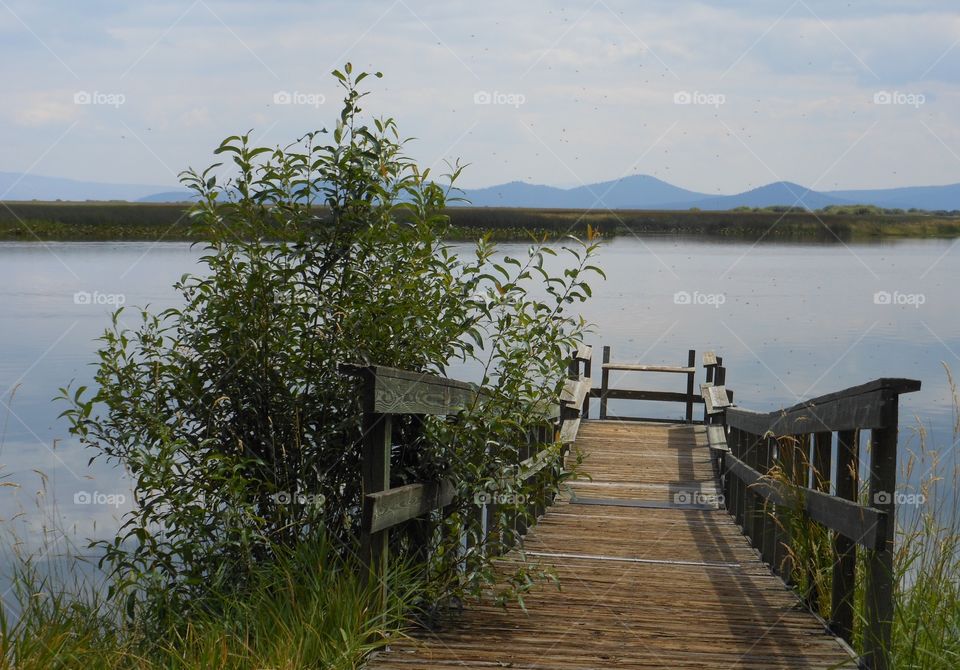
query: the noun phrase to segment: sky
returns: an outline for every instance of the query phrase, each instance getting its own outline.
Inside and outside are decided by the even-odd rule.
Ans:
[[[350,60],[357,70],[382,70],[383,80],[369,79],[368,113],[396,117],[402,134],[416,138],[408,148],[421,165],[439,170],[457,157],[469,165],[459,184],[472,188],[516,180],[569,187],[645,173],[705,193],[734,193],[782,179],[819,190],[960,183],[960,6],[955,2],[890,1],[736,0],[715,3],[608,0],[443,1],[264,2],[195,0],[148,2],[0,0],[0,68],[4,104],[0,105],[0,170],[97,181],[176,186],[179,171],[214,163],[213,150],[225,136],[249,130],[259,145],[285,145],[308,131],[333,126],[341,95],[330,71]]]

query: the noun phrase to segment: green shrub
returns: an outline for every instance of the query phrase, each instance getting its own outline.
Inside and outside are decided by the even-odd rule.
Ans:
[[[115,578],[109,596],[123,597],[128,615],[162,620],[166,612],[208,611],[208,594],[245,593],[258,568],[323,531],[346,557],[357,548],[360,502],[361,408],[356,380],[340,372],[341,363],[375,364],[443,374],[457,360],[481,365],[486,396],[452,426],[433,420],[415,449],[394,449],[395,484],[449,477],[462,494],[443,531],[433,534],[434,597],[465,590],[476,593],[493,574],[486,551],[458,555],[462,535],[480,536],[475,515],[465,514],[475,492],[501,485],[526,433],[546,403],[556,399],[565,374],[564,357],[586,327],[568,311],[591,294],[585,278],[600,271],[589,263],[596,243],[573,240],[559,252],[536,243],[524,258],[494,261],[494,246],[481,239],[472,258],[457,256],[442,240],[448,224],[443,210],[461,168],[454,164],[442,187],[403,153],[404,143],[392,118],[362,119],[360,83],[369,75],[352,73],[351,66],[333,73],[345,90],[344,107],[333,130],[311,132],[285,148],[252,147],[246,134],[228,137],[216,152],[231,159],[234,176],[225,180],[215,175],[220,164],[182,175],[198,197],[191,214],[200,238],[205,239],[204,274],[184,276],[177,286],[184,306],[157,314],[140,309],[138,327],[125,326],[132,316],[118,311],[102,339],[94,390],[62,388],[73,433],[99,457],[122,465],[133,476],[135,503],[116,540],[96,543]],[[396,444],[411,444],[415,431],[400,423]],[[400,555],[410,544],[401,532],[391,534]],[[501,511],[523,513],[519,501]],[[534,286],[547,295],[532,298]],[[330,216],[316,217],[320,205]]]

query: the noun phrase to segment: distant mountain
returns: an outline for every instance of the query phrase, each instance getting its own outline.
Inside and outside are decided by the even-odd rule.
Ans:
[[[105,183],[9,172],[0,172],[0,200],[41,200],[50,201],[59,199],[73,201],[98,200],[123,200],[134,201],[156,194],[160,191],[169,190],[169,186]]]
[[[654,177],[646,175],[633,175],[621,179],[566,189],[516,182],[478,189],[468,190],[466,196],[474,206],[500,206],[542,208],[581,208],[642,209],[665,203],[677,203],[679,209],[683,203],[696,201],[709,196],[677,187]]]
[[[931,210],[951,210],[960,209],[960,183],[941,186],[922,186],[885,189],[828,191],[827,195],[858,203],[867,203],[887,208],[898,208],[909,209],[914,207]]]
[[[686,190],[647,175],[636,175],[618,180],[567,189],[516,182],[478,189],[467,189],[465,196],[472,205],[497,207],[651,209],[672,210],[695,208],[706,210],[726,210],[743,207],[793,206],[817,209],[833,205],[870,204],[887,208],[942,210],[960,210],[960,184],[867,190],[817,191],[792,182],[776,182],[734,195],[718,196]]]
[[[196,199],[195,192],[187,190],[169,191],[152,194],[148,196],[139,198],[137,201],[146,203],[151,202],[157,203],[162,202],[189,202]]]
[[[776,182],[738,194],[727,196],[713,196],[690,203],[683,203],[682,208],[695,207],[704,210],[728,210],[740,207],[794,206],[809,209],[818,209],[832,205],[846,205],[864,202],[848,200],[812,190],[792,182]],[[673,209],[682,207],[669,207]]]
[[[879,189],[818,191],[790,182],[777,182],[733,195],[718,196],[684,189],[648,175],[633,175],[619,179],[566,189],[516,181],[484,188],[467,189],[465,196],[473,206],[590,209],[656,209],[679,210],[693,208],[708,210],[725,210],[743,207],[795,206],[816,209],[832,205],[868,204],[888,208],[940,210],[960,210],[960,184]],[[0,200],[52,200],[87,201],[120,200],[146,202],[186,202],[193,199],[192,191],[165,186],[105,183],[4,172],[0,172]]]

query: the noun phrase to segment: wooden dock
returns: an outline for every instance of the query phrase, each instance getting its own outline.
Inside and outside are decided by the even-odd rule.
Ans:
[[[484,556],[494,561],[500,580],[535,561],[556,573],[561,589],[549,583],[524,596],[526,608],[498,609],[490,599],[466,604],[465,610],[430,630],[418,630],[370,660],[373,670],[483,668],[582,670],[598,668],[853,668],[889,670],[894,617],[894,572],[899,396],[919,390],[918,379],[881,378],[764,413],[735,405],[722,358],[709,351],[703,355],[704,382],[696,389],[695,351],[688,351],[686,366],[611,361],[610,348],[604,346],[599,387],[593,387],[592,347],[580,344],[572,354],[557,405],[544,406],[527,429],[527,444],[508,448],[502,476],[550,495],[517,502],[505,509],[478,498],[466,509],[456,482],[445,480],[392,485],[393,417],[439,416],[454,421],[479,393],[473,385],[437,376],[375,366],[345,368],[361,376],[364,411],[362,551],[371,577],[381,577],[393,551],[404,547],[389,536],[414,520],[443,517],[457,500],[476,532],[463,541],[482,536]],[[817,525],[831,540],[819,547],[818,560],[829,559],[829,575],[809,563],[796,565],[790,519]],[[682,404],[682,419],[611,416],[608,404],[619,410],[625,401]],[[685,392],[621,386],[622,377],[659,373],[685,380]],[[562,471],[560,454],[583,455],[582,478],[564,481],[560,496],[553,496]],[[599,400],[599,420],[590,420],[590,398]],[[863,443],[869,441],[870,465],[862,466]],[[429,542],[417,540],[418,557],[431,550]],[[828,612],[826,622],[813,613]],[[693,416],[702,405],[702,420]]]
[[[822,668],[856,667],[854,656],[767,566],[724,506],[704,425],[609,421],[581,421],[573,448],[584,454],[583,472],[591,478],[576,480],[528,532],[522,545],[526,556],[554,569],[561,585],[545,584],[525,598],[526,613],[515,604],[504,610],[488,602],[468,603],[463,612],[431,631],[421,630],[374,657],[368,666],[374,670],[526,668],[572,670],[607,668]],[[519,560],[516,549],[499,560],[505,570]]]

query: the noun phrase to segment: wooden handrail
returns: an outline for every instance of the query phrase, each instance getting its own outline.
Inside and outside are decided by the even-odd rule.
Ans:
[[[693,423],[693,405],[703,403],[703,398],[694,392],[696,369],[696,350],[689,350],[687,364],[682,366],[630,363],[617,363],[610,360],[611,350],[609,346],[604,346],[602,351],[601,378],[600,387],[591,389],[590,396],[600,398],[599,419],[606,419],[656,421],[661,419],[625,417],[613,417],[608,414],[608,399],[624,399],[661,402],[679,402],[685,405],[684,422]],[[686,379],[686,392],[677,392],[610,388],[610,371],[657,373],[682,374]]]
[[[380,575],[388,559],[389,529],[448,506],[454,501],[456,486],[450,481],[416,483],[390,488],[390,461],[393,417],[404,415],[454,415],[489,397],[489,393],[476,385],[428,373],[414,372],[390,367],[341,364],[340,371],[361,377],[363,414],[361,551],[370,575]],[[565,384],[558,403],[550,403],[543,409],[542,420],[557,423],[549,431],[552,435],[540,431],[535,438],[539,443],[559,441],[565,446],[573,441],[591,385],[589,373],[592,348],[581,344],[571,355],[570,369],[571,377]],[[544,450],[529,456],[516,465],[516,471],[505,475],[521,481],[543,476],[544,469],[553,462],[557,454]],[[529,511],[536,514],[543,510],[533,501]],[[585,374],[580,374],[581,363]]]
[[[727,413],[727,425],[758,435],[763,435],[769,432],[775,435],[787,435],[810,432],[884,428],[887,421],[896,422],[896,415],[888,412],[887,403],[895,403],[899,394],[920,390],[920,381],[895,378],[881,378],[868,383],[825,395],[772,412],[762,413],[739,408],[731,408]]]
[[[871,549],[882,548],[888,532],[888,515],[873,507],[859,504],[806,487],[789,487],[760,473],[735,456],[728,454],[726,467],[728,472],[740,479],[753,493],[774,504],[794,510],[800,507],[815,521],[837,532],[861,546]]]
[[[679,366],[657,365],[638,364],[616,363],[604,363],[601,367],[605,370],[631,371],[642,372],[655,372],[681,374],[689,374],[696,371],[694,366]]]
[[[782,520],[785,510],[800,510],[810,519],[834,532],[832,548],[834,562],[830,625],[835,633],[850,643],[853,637],[854,595],[858,547],[868,550],[862,660],[865,667],[883,670],[888,669],[893,617],[893,570],[899,395],[919,390],[921,381],[896,378],[880,378],[864,384],[821,396],[771,412],[755,412],[737,407],[726,408],[723,414],[729,452],[719,454],[726,507],[767,563],[787,580],[791,578],[789,525]],[[870,430],[871,452],[867,504],[857,504],[860,431]],[[833,434],[837,432],[837,466],[831,478],[830,468]],[[781,474],[775,482],[768,473],[776,466]],[[815,605],[816,593],[808,593],[808,603]]]

